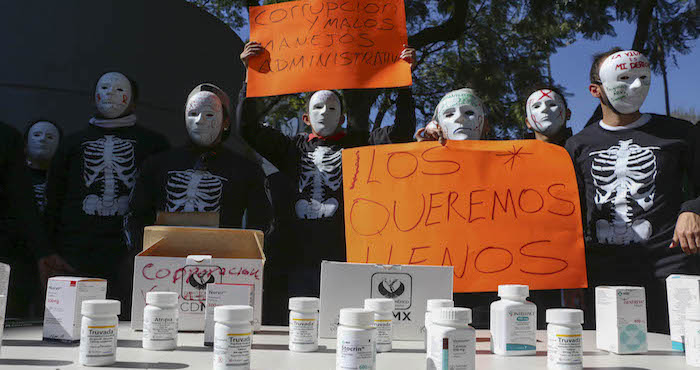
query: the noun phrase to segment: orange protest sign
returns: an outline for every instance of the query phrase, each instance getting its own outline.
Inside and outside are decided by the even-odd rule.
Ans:
[[[377,88],[407,86],[411,84],[410,65],[399,58],[407,39],[404,0],[305,0],[249,8],[249,19],[251,40],[261,43],[265,49],[264,53],[249,60],[247,97],[267,96],[330,89],[363,88]]]
[[[445,147],[435,142],[374,146],[343,150],[343,165],[347,261],[360,263],[454,265],[454,292],[496,291],[499,284],[528,284],[531,289],[586,288],[587,283],[579,197],[573,166],[568,154],[563,148],[533,140],[515,141],[449,141]]]

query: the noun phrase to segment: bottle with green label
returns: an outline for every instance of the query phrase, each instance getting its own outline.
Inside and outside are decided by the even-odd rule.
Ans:
[[[501,299],[491,304],[490,315],[491,351],[497,355],[510,356],[534,355],[536,354],[537,306],[533,303],[526,300],[529,295],[529,287],[525,285],[499,285],[498,294]]]

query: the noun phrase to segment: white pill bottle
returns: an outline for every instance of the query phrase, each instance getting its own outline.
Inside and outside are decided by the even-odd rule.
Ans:
[[[423,330],[424,334],[424,348],[426,349],[426,353],[429,353],[429,348],[430,342],[427,340],[428,336],[429,327],[431,320],[431,312],[432,312],[441,308],[450,308],[455,306],[453,300],[447,299],[427,299],[426,310]]]
[[[318,298],[312,297],[294,297],[289,299],[289,308],[290,312],[289,321],[289,350],[295,352],[312,352],[318,350],[318,330],[319,310],[320,302]]]
[[[694,367],[700,367],[700,305],[696,304],[691,304],[686,312],[685,329],[684,339],[685,345],[685,356],[687,365]]]
[[[494,354],[505,356],[535,355],[536,351],[537,309],[535,304],[526,300],[529,295],[529,287],[525,285],[498,285],[498,294],[501,299],[491,304],[490,309],[490,319],[491,349]]]
[[[250,356],[252,341],[252,327],[253,311],[252,307],[243,305],[226,305],[215,307],[214,312],[215,325],[214,330],[213,367],[214,370],[250,370]]]
[[[146,305],[144,309],[143,330],[143,336],[142,345],[144,349],[151,350],[175,350],[177,346],[178,328],[178,293],[172,292],[148,292],[146,295]]]
[[[583,369],[583,350],[582,325],[584,321],[583,311],[578,309],[549,309],[546,311],[547,331],[547,369],[568,370]]]
[[[79,364],[86,366],[106,366],[116,363],[116,355],[118,331],[118,319],[117,315],[120,314],[120,302],[116,300],[87,300],[82,302],[81,311],[82,316],[79,355]]]
[[[374,326],[374,312],[368,310],[357,308],[346,308],[340,310],[339,317],[339,325],[337,331],[336,366],[336,370],[376,370],[376,329]]]
[[[369,298],[364,300],[364,308],[374,312],[374,325],[377,330],[377,340],[376,344],[377,352],[388,352],[392,350],[393,332],[393,311],[395,308],[395,302],[393,299],[383,298]]]
[[[469,325],[472,321],[472,311],[468,308],[455,307],[451,308],[442,308],[431,312],[431,324],[428,337],[430,351],[427,355],[427,370],[455,369],[464,370],[474,370],[476,359],[476,331]]]

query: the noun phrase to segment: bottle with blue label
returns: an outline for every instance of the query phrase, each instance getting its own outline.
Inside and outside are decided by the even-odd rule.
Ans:
[[[501,299],[491,304],[490,313],[491,351],[498,355],[509,356],[536,355],[537,306],[533,303],[526,300],[529,295],[529,287],[525,285],[499,285],[498,294]]]

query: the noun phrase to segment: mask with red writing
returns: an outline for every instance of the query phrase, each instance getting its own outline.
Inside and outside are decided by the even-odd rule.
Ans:
[[[651,79],[650,65],[648,59],[642,54],[636,51],[630,50],[618,52],[609,56],[601,65],[599,73],[602,85],[608,100],[614,109],[623,114],[630,114],[638,111],[646,98],[650,87]]]
[[[127,111],[132,99],[132,87],[130,82],[126,76],[118,72],[110,72],[103,75],[98,81],[95,92],[95,100],[98,111],[106,118],[111,119],[120,117]]]
[[[551,136],[557,133],[564,125],[567,119],[567,107],[562,97],[557,93],[549,89],[543,89],[533,92],[529,97],[526,104],[527,119],[532,129],[547,136]]]

